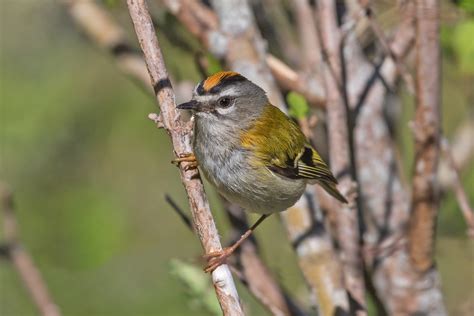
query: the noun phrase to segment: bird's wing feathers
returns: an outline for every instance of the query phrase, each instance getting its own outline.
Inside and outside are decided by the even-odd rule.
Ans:
[[[294,122],[278,109],[271,105],[266,105],[259,120],[254,122],[252,126],[241,133],[240,138],[243,148],[248,150],[249,154],[249,162],[256,168],[266,168],[278,175],[291,179],[304,179],[313,180],[321,185],[327,192],[338,200],[343,203],[348,203],[344,196],[340,193],[336,186],[337,181],[326,164],[315,149],[307,143],[303,134],[298,126]]]
[[[272,171],[284,177],[295,179],[301,178],[312,179],[337,183],[337,182],[326,164],[315,150],[307,143],[303,134],[298,126],[289,118],[277,108],[271,105],[266,105],[258,122],[256,122],[247,130],[241,134],[241,142],[244,148],[250,149],[254,155],[251,162],[258,165],[263,165]]]
[[[305,145],[302,154],[297,161],[298,174],[303,178],[313,179],[325,181],[333,182],[337,185],[337,181],[326,164],[321,158],[317,151],[309,145]]]

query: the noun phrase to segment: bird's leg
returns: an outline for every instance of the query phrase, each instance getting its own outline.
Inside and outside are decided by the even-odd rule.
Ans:
[[[208,261],[208,265],[206,266],[204,270],[206,273],[214,271],[217,267],[225,263],[227,258],[250,236],[253,232],[269,215],[262,215],[239,239],[239,240],[229,247],[227,247],[220,251],[216,251],[202,256]]]
[[[198,163],[194,154],[192,153],[181,153],[183,154],[179,154],[178,157],[170,162],[178,166],[183,162],[188,162],[190,163],[186,165],[184,169],[186,171],[191,169],[195,169],[198,167]]]

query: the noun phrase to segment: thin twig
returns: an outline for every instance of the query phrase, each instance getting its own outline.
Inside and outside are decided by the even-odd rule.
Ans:
[[[325,107],[326,99],[324,88],[320,84],[314,77],[304,75],[297,72],[275,56],[268,54],[266,58],[266,62],[274,77],[277,82],[283,89],[297,92],[303,95],[310,104],[315,107],[323,108]]]
[[[28,291],[34,303],[42,316],[61,316],[60,310],[53,300],[42,277],[40,272],[34,263],[30,254],[25,250],[20,241],[17,223],[15,215],[13,197],[12,193],[5,184],[0,183],[0,206],[3,210],[4,234],[4,238],[6,253],[19,275],[24,285]]]
[[[191,220],[187,215],[182,208],[178,206],[178,204],[174,201],[170,195],[166,194],[165,195],[165,200],[173,209],[178,215],[185,225],[187,227],[192,231],[193,231],[193,228]]]
[[[471,162],[474,156],[474,143],[472,140],[474,133],[474,119],[470,116],[465,122],[461,124],[451,139],[450,146],[450,151],[458,170],[461,171]],[[446,191],[450,189],[454,186],[456,176],[453,171],[451,164],[448,159],[441,158],[438,174],[439,182],[442,191]]]
[[[404,63],[400,60],[399,56],[393,51],[389,42],[386,38],[384,32],[378,22],[375,16],[375,13],[369,5],[368,1],[363,0],[359,0],[359,4],[363,11],[365,16],[368,20],[370,26],[380,43],[382,48],[386,55],[390,57],[394,62],[398,71],[402,78],[404,80],[408,90],[411,94],[415,93],[414,81],[412,77]]]
[[[176,108],[175,97],[168,76],[151,17],[145,0],[128,0],[127,3],[132,20],[139,42],[144,54],[151,80],[161,112],[164,127],[171,136],[173,146],[176,154],[184,154],[192,152],[190,129],[180,119],[180,115]],[[204,190],[203,185],[197,170],[185,170],[186,166],[181,165],[180,170],[181,178],[187,192],[195,226],[206,254],[222,250],[217,229],[214,222]],[[212,277],[217,296],[224,315],[243,315],[238,294],[228,266],[224,264],[212,272]]]

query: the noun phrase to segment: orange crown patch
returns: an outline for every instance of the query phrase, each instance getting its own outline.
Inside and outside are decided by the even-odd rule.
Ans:
[[[235,76],[239,76],[240,74],[236,72],[230,71],[221,71],[223,72],[218,72],[210,76],[204,81],[203,85],[203,89],[207,92],[211,90],[214,87],[220,84],[222,80]]]

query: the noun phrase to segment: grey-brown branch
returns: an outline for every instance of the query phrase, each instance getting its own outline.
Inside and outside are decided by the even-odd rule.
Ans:
[[[160,107],[163,125],[171,138],[175,154],[178,155],[192,152],[191,143],[190,126],[186,125],[181,119],[175,103],[175,98],[155,32],[154,26],[145,0],[128,0],[127,2],[130,14],[139,42],[144,54],[148,70],[158,103]],[[206,254],[222,250],[222,248],[202,182],[196,169],[185,170],[187,163],[180,164],[180,173],[183,184],[186,190],[193,218],[194,225]],[[243,315],[242,307],[228,266],[223,264],[211,273],[218,300],[224,315]]]

